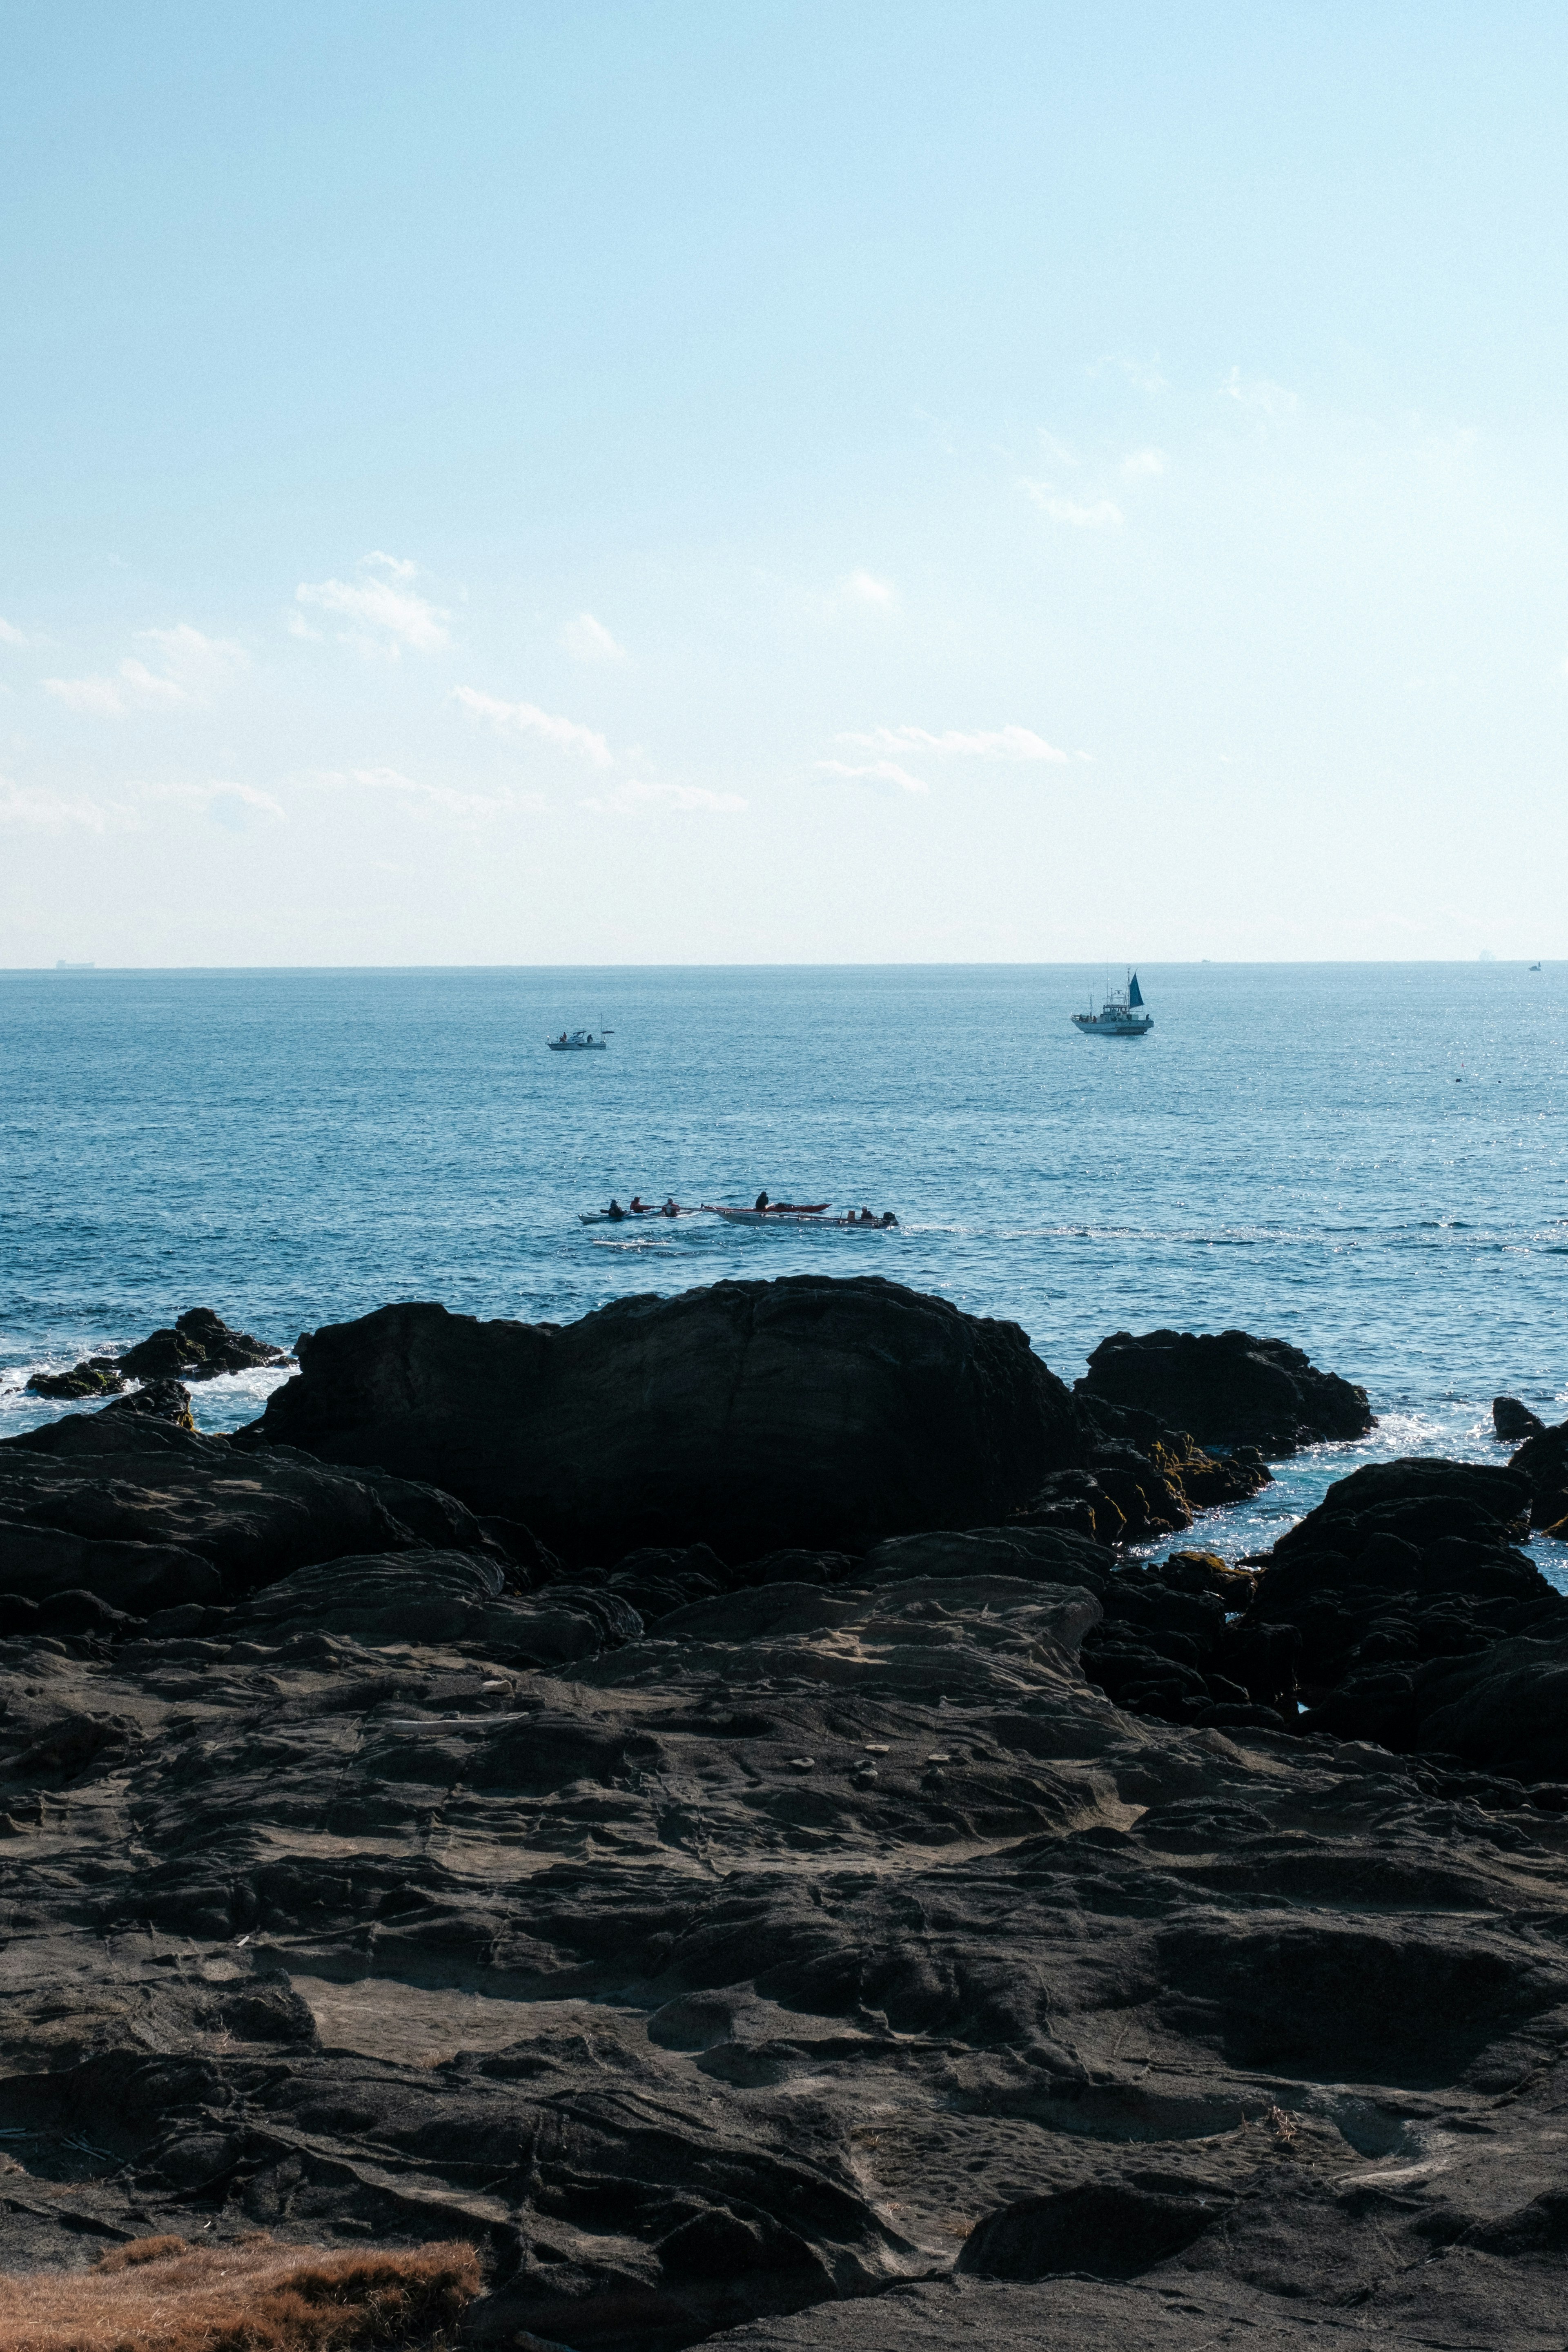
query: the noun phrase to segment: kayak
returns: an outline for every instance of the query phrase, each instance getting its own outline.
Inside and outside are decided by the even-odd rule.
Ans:
[[[605,1223],[669,1222],[704,1213],[697,1208],[678,1206],[674,1211],[667,1211],[661,1207],[623,1211],[616,1216],[606,1211],[579,1213],[579,1221],[584,1224]]]

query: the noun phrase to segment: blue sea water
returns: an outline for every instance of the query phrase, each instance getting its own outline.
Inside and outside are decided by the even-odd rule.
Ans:
[[[1314,1449],[1253,1507],[1205,1521],[1205,1538],[1236,1553],[1267,1541],[1350,1465],[1383,1452],[1444,1451],[1497,1461],[1489,1401],[1505,1389],[1560,1420],[1568,1399],[1568,969],[1484,964],[1142,967],[1154,1032],[1137,1044],[1084,1040],[1068,1023],[1104,975],[1057,966],[0,973],[0,1434],[61,1411],[25,1393],[27,1374],[129,1342],[195,1303],[275,1341],[395,1299],[432,1298],[477,1315],[565,1321],[618,1296],[805,1270],[882,1275],[1022,1324],[1052,1368],[1071,1381],[1098,1340],[1115,1329],[1242,1328],[1286,1337],[1368,1389],[1382,1425],[1364,1447]],[[617,1195],[748,1203],[763,1185],[775,1195],[897,1210],[897,1234],[752,1232],[706,1219],[630,1230],[580,1225],[577,1212]],[[253,1418],[276,1375],[250,1375],[198,1389],[197,1420],[216,1430]],[[545,1035],[604,1022],[615,1032],[605,1054],[550,1055]]]

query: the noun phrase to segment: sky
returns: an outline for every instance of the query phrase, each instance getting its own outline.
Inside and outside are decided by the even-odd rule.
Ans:
[[[1568,595],[1567,14],[1533,5],[918,0],[270,0],[268,7],[0,4],[0,966],[1268,960],[1568,956]]]

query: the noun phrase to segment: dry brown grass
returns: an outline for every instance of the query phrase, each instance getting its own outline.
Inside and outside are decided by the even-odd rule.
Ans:
[[[195,2246],[175,2236],[134,2241],[106,2255],[90,2272],[0,2274],[0,2352],[358,2352],[358,2347],[407,2346],[454,2325],[481,2284],[476,2251],[464,2242],[428,2244],[411,2251],[342,2252],[284,2245],[260,2236],[229,2246]]]

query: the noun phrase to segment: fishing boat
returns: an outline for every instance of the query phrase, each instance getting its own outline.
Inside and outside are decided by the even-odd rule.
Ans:
[[[607,1050],[607,1037],[614,1033],[604,1030],[597,1034],[586,1029],[579,1029],[572,1032],[563,1031],[556,1037],[550,1038],[545,1041],[549,1049],[556,1052],[571,1052],[591,1050]]]
[[[1143,1037],[1153,1027],[1152,1018],[1145,1010],[1136,972],[1131,973],[1124,992],[1108,992],[1098,1014],[1094,1012],[1092,995],[1089,1013],[1071,1015],[1074,1024],[1083,1035],[1114,1039]]]

